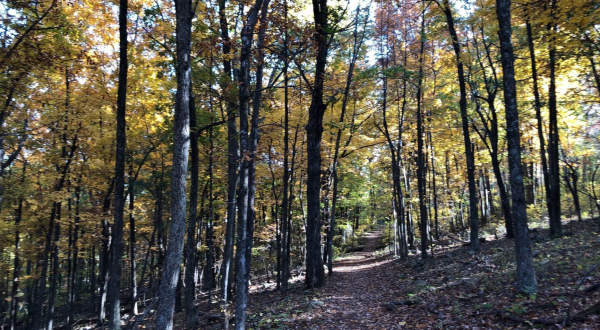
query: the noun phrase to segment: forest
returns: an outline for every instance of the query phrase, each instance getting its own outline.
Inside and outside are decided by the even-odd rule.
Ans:
[[[552,328],[600,329],[600,10],[597,0],[102,0],[0,0],[0,328],[13,330],[90,329],[448,329]]]

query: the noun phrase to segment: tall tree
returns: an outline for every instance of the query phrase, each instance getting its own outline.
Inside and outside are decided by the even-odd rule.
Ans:
[[[537,66],[533,37],[532,26],[528,18],[526,24],[527,38],[531,64],[532,78],[533,83],[534,105],[537,123],[537,129],[540,147],[540,153],[542,164],[542,170],[547,209],[550,210],[552,201],[548,169],[548,165],[546,149],[545,136],[543,126],[543,121],[541,112],[542,104],[539,89]]]
[[[189,113],[191,129],[190,135],[191,149],[190,157],[191,165],[190,201],[189,210],[189,218],[187,228],[185,266],[185,302],[186,324],[187,329],[193,329],[198,326],[197,311],[194,302],[196,295],[195,271],[196,269],[196,237],[197,215],[198,192],[199,186],[199,158],[198,129],[194,97],[190,94],[190,108]]]
[[[191,27],[193,12],[191,0],[175,0],[176,18],[176,28],[177,64],[176,68],[177,86],[174,121],[173,161],[172,168],[171,191],[171,221],[168,244],[164,262],[163,273],[159,290],[160,299],[156,315],[156,329],[173,330],[173,317],[175,298],[175,291],[179,280],[180,266],[185,239],[186,209],[186,181],[190,142],[189,138],[190,130],[190,120],[189,116],[191,89],[191,68],[190,64],[191,46]]]
[[[417,153],[417,180],[419,201],[420,219],[421,245],[421,258],[426,260],[427,256],[428,221],[428,215],[426,207],[426,175],[427,171],[426,166],[427,165],[424,148],[424,136],[425,134],[423,124],[422,104],[423,86],[423,72],[425,41],[425,15],[426,11],[424,7],[422,12],[420,32],[420,45],[418,70],[416,99],[417,103]]]
[[[128,4],[127,0],[120,0],[119,5],[119,59],[120,57],[117,103],[117,119],[116,148],[115,175],[114,204],[114,220],[112,234],[112,246],[110,260],[109,282],[108,289],[108,327],[112,330],[116,330],[121,328],[120,301],[120,293],[122,270],[122,257],[124,248],[123,235],[125,194],[124,196],[126,132],[126,113],[127,75],[128,66],[127,49],[128,45],[127,38],[127,11]]]
[[[562,236],[560,193],[559,137],[556,86],[557,52],[556,38],[558,31],[558,24],[556,21],[557,0],[551,0],[550,5],[550,19],[547,25],[549,37],[548,45],[549,61],[549,75],[550,80],[548,94],[549,123],[548,124],[549,131],[548,146],[548,171],[550,198],[549,210],[550,234],[551,237],[558,237]]]
[[[479,251],[479,230],[478,207],[478,192],[476,187],[475,170],[475,163],[473,146],[471,141],[469,127],[469,121],[467,109],[467,101],[466,82],[464,70],[464,66],[461,54],[461,45],[459,41],[451,6],[448,0],[443,0],[442,6],[446,19],[455,55],[455,62],[458,75],[458,80],[460,92],[460,99],[459,103],[465,151],[465,155],[467,166],[468,189],[469,195],[470,240],[470,247],[471,251]]]
[[[237,205],[238,212],[236,262],[236,295],[235,330],[241,330],[245,329],[248,288],[248,284],[250,277],[251,252],[254,227],[254,213],[253,209],[254,193],[254,159],[256,151],[256,146],[258,118],[254,118],[259,106],[260,99],[254,99],[254,112],[252,118],[252,135],[249,135],[248,115],[250,111],[249,103],[252,95],[250,89],[251,83],[250,74],[251,54],[254,30],[259,19],[259,13],[263,12],[263,19],[270,0],[256,0],[254,6],[250,9],[242,30],[241,37],[242,44],[240,52],[240,67],[238,79],[239,85],[240,146],[241,163],[239,177],[239,185]],[[262,79],[262,72],[257,70],[257,79]],[[259,94],[254,96],[260,98]]]
[[[531,294],[537,292],[537,282],[535,276],[532,254],[527,222],[526,203],[523,182],[523,170],[521,160],[521,144],[520,139],[519,116],[517,105],[517,94],[514,67],[514,57],[511,37],[512,33],[510,0],[496,0],[496,9],[499,26],[499,34],[503,75],[504,96],[510,179],[513,218],[515,223],[515,243],[517,262],[517,291],[527,294]]]
[[[220,30],[222,42],[223,64],[223,75],[221,85],[221,89],[226,92],[224,98],[226,103],[227,115],[227,135],[228,147],[227,176],[227,219],[222,271],[223,273],[222,286],[223,308],[225,319],[225,329],[228,325],[227,314],[227,302],[232,295],[232,281],[234,258],[233,254],[234,250],[235,227],[236,213],[236,189],[238,182],[238,156],[239,148],[236,123],[235,122],[237,111],[235,101],[232,75],[233,75],[232,65],[230,57],[231,51],[231,40],[229,36],[229,30],[226,12],[226,0],[219,0],[218,4],[219,8],[219,16]]]
[[[325,279],[323,265],[323,260],[321,256],[321,229],[322,225],[320,211],[321,142],[323,130],[323,118],[327,105],[323,101],[325,71],[330,43],[330,39],[332,32],[329,25],[329,9],[326,0],[313,0],[314,27],[315,29],[314,38],[316,46],[316,59],[314,81],[311,87],[311,101],[308,120],[306,127],[307,135],[307,178],[306,185],[307,189],[306,202],[307,208],[306,231],[306,270],[305,285],[311,288],[323,286]]]

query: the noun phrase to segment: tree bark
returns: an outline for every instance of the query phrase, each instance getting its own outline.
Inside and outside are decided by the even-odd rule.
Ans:
[[[78,262],[78,255],[79,251],[78,244],[80,217],[80,200],[81,190],[79,185],[81,180],[79,180],[78,184],[75,188],[75,217],[72,242],[71,246],[73,249],[73,258],[68,280],[70,289],[68,299],[68,310],[67,329],[71,329],[74,322],[74,305],[78,297],[76,293],[78,290],[75,288],[77,276]]]
[[[228,180],[227,197],[227,220],[222,271],[223,275],[222,284],[223,309],[225,318],[224,325],[224,329],[228,329],[227,302],[233,294],[231,278],[233,274],[233,255],[235,234],[236,206],[236,189],[238,182],[238,156],[239,150],[236,123],[235,124],[236,112],[236,107],[233,94],[231,91],[225,98],[227,109],[227,129],[228,151],[228,161],[227,176]],[[231,41],[229,36],[227,19],[226,14],[226,0],[219,0],[219,9],[220,27],[223,51],[224,55],[231,54]],[[232,89],[232,70],[231,61],[225,56],[223,57],[224,79],[221,88],[227,92]]]
[[[428,215],[426,207],[426,162],[424,150],[424,134],[422,110],[423,69],[423,62],[425,42],[425,10],[423,10],[422,15],[420,34],[419,71],[418,69],[416,98],[417,104],[417,146],[417,180],[419,200],[420,220],[421,246],[421,258],[425,260],[428,256],[427,250],[428,242]]]
[[[503,79],[508,152],[512,201],[512,210],[515,223],[515,243],[517,263],[517,281],[516,288],[519,293],[531,294],[537,292],[537,286],[527,223],[526,203],[523,182],[523,172],[521,160],[521,149],[516,87],[514,68],[514,57],[511,37],[512,33],[510,0],[496,0],[496,8],[499,25],[499,34],[503,72]]]
[[[475,96],[476,106],[476,111],[481,120],[486,134],[482,134],[479,130],[475,130],[480,136],[489,152],[493,169],[501,199],[501,205],[505,222],[506,234],[509,239],[514,238],[514,224],[510,207],[510,201],[500,167],[499,150],[499,123],[495,102],[498,90],[498,80],[491,53],[489,44],[485,40],[483,27],[480,28],[482,37],[482,41],[485,52],[485,58],[489,67],[492,69],[492,77],[488,78],[485,71],[485,66],[480,56],[478,43],[475,33],[473,36],[474,46],[475,46],[481,71],[484,77],[485,87],[487,93],[487,97]],[[488,105],[489,115],[484,115],[479,104],[479,98],[484,99]],[[486,136],[489,141],[487,144]]]
[[[455,27],[450,5],[448,0],[443,0],[443,9],[446,17],[447,23],[453,46],[456,59],[456,64],[458,76],[460,93],[460,102],[459,100],[461,118],[464,141],[467,170],[469,198],[470,234],[470,250],[474,252],[479,251],[479,241],[478,237],[479,233],[478,204],[478,193],[476,188],[475,175],[475,166],[474,153],[469,130],[469,121],[467,111],[467,96],[464,70],[464,66],[461,57],[461,48]]]
[[[329,45],[328,37],[333,33],[329,31],[328,17],[329,12],[326,0],[312,0],[313,8],[315,32],[314,36],[317,49],[314,82],[311,89],[311,101],[308,122],[306,126],[307,136],[307,193],[306,198],[307,208],[306,231],[306,270],[305,285],[310,288],[321,287],[324,283],[325,279],[322,259],[320,250],[321,244],[321,229],[322,225],[320,211],[321,141],[323,130],[323,117],[327,106],[323,100],[325,70]]]
[[[252,146],[253,142],[249,135],[248,115],[250,111],[249,102],[251,97],[250,86],[250,65],[252,44],[255,27],[258,21],[259,12],[263,6],[263,0],[257,0],[248,15],[241,34],[242,45],[240,51],[239,94],[240,136],[241,167],[240,172],[237,208],[238,212],[236,260],[236,295],[235,330],[241,330],[245,329],[249,274],[251,259],[252,238],[254,225],[253,221],[252,206],[249,201],[254,198],[252,190],[252,170],[254,166],[254,151]],[[264,11],[268,5],[269,0],[266,0]]]
[[[185,274],[184,278],[185,284],[185,299],[186,325],[187,329],[194,329],[198,327],[197,310],[194,304],[196,293],[196,283],[194,278],[196,267],[196,235],[198,194],[199,184],[199,160],[198,129],[195,105],[193,94],[190,94],[190,108],[189,112],[191,129],[190,133],[191,149],[190,157],[191,165],[191,177],[189,205],[189,218],[187,228],[186,248],[185,269]]]
[[[110,330],[120,330],[121,325],[120,304],[120,292],[122,272],[122,257],[124,248],[123,235],[125,194],[124,196],[126,132],[126,114],[127,72],[128,67],[127,50],[127,10],[128,5],[127,0],[120,0],[119,5],[119,33],[120,37],[119,48],[119,55],[120,59],[117,104],[117,119],[115,175],[114,208],[114,220],[112,234],[112,245],[110,263],[108,294],[108,326]]]
[[[189,119],[191,86],[191,65],[190,67],[192,6],[191,0],[176,0],[176,22],[177,66],[176,70],[177,78],[177,91],[175,108],[173,154],[171,189],[171,223],[168,244],[164,262],[163,273],[160,285],[159,294],[160,299],[156,314],[156,329],[173,330],[173,317],[175,294],[176,287],[179,280],[180,266],[184,245],[186,209],[186,179],[190,144],[189,137],[190,123]]]
[[[283,226],[281,230],[283,234],[282,241],[281,265],[277,268],[281,270],[281,279],[280,292],[285,294],[287,292],[289,277],[288,254],[288,241],[289,237],[288,232],[290,230],[288,221],[290,210],[288,209],[289,205],[288,199],[289,181],[289,108],[289,80],[288,71],[289,67],[288,38],[288,4],[286,0],[284,4],[285,25],[284,40],[284,115],[284,150],[283,173],[282,202],[281,222]]]
[[[19,274],[21,266],[20,259],[20,224],[22,219],[23,201],[23,196],[20,195],[17,209],[15,210],[14,231],[15,237],[13,269],[13,276],[11,292],[9,319],[9,324],[10,330],[16,330],[17,326],[17,295],[19,287]],[[25,183],[25,177],[27,162],[24,160],[22,172],[21,184]]]
[[[559,139],[556,88],[556,67],[557,63],[556,42],[557,25],[554,21],[554,12],[557,0],[551,0],[551,21],[548,25],[548,31],[550,35],[549,45],[548,43],[550,80],[548,95],[549,121],[548,160],[548,169],[549,181],[550,201],[549,208],[550,236],[556,238],[562,236],[561,212],[560,179],[559,154]]]

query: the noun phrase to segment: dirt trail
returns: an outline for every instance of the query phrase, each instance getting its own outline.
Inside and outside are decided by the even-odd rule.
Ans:
[[[481,253],[474,255],[460,243],[450,246],[439,246],[434,257],[423,261],[413,254],[405,261],[388,254],[375,253],[382,235],[382,228],[364,235],[365,249],[335,261],[333,277],[327,276],[325,286],[307,291],[302,284],[303,274],[295,277],[290,291],[285,296],[272,290],[252,293],[248,329],[487,329],[522,329],[529,326],[531,320],[550,320],[567,312],[571,302],[567,298],[580,283],[586,271],[600,263],[600,242],[595,221],[569,222],[564,226],[574,234],[559,240],[549,240],[547,229],[531,231],[531,241],[541,254],[535,259],[539,288],[536,298],[519,296],[514,289],[514,242],[506,239],[490,240],[483,245]],[[575,299],[571,310],[577,312],[585,310],[600,300],[600,290],[590,290],[584,298]],[[592,315],[588,320],[574,324],[571,329],[600,329],[600,315]],[[600,283],[600,274],[592,273],[585,284],[593,288],[593,283]]]
[[[389,282],[390,277],[385,270],[385,265],[392,261],[389,257],[375,256],[374,253],[379,245],[383,229],[381,227],[363,236],[366,241],[364,250],[340,259],[334,263],[333,276],[327,278],[327,283],[313,299],[313,304],[319,304],[318,307],[313,307],[315,314],[307,314],[305,326],[312,329],[400,329],[400,326],[390,328],[390,323],[402,324],[400,319],[391,323],[389,318],[395,314],[385,313],[381,304],[385,302],[390,291]],[[323,302],[322,306],[317,302]]]

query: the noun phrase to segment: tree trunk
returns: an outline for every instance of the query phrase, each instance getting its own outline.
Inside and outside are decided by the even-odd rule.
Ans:
[[[534,47],[533,38],[532,27],[528,19],[526,21],[526,25],[528,45],[531,63],[532,77],[533,83],[534,105],[537,123],[537,129],[540,146],[540,153],[542,164],[542,169],[545,192],[545,198],[547,207],[550,213],[551,205],[550,188],[547,157],[544,133],[543,128],[543,121],[541,113],[541,100],[539,92],[538,81],[537,67]]]
[[[424,150],[424,142],[423,137],[425,133],[423,127],[422,108],[421,97],[422,99],[423,67],[423,61],[425,42],[425,37],[424,33],[425,29],[425,11],[423,9],[420,33],[420,35],[419,69],[417,79],[417,90],[416,94],[417,108],[417,146],[417,179],[419,200],[420,220],[421,246],[421,258],[425,260],[428,256],[427,254],[428,238],[428,215],[426,207],[426,162]]]
[[[283,237],[281,259],[281,265],[277,268],[281,270],[281,282],[280,291],[285,294],[288,287],[289,275],[288,256],[289,258],[288,247],[288,241],[289,237],[288,232],[290,230],[288,220],[290,211],[288,208],[289,170],[289,87],[288,89],[289,82],[288,69],[289,69],[288,38],[288,4],[286,0],[284,4],[285,25],[284,40],[284,115],[284,150],[283,173],[282,204],[281,220]]]
[[[306,235],[306,270],[305,285],[310,288],[323,286],[325,280],[320,248],[321,242],[320,193],[321,159],[321,141],[323,130],[323,117],[327,106],[323,100],[325,70],[329,45],[329,37],[332,32],[329,29],[328,18],[329,10],[327,6],[327,0],[312,0],[313,7],[315,31],[314,35],[317,49],[314,81],[311,91],[311,101],[308,122],[306,126],[307,136],[307,194],[306,198],[307,208]]]
[[[76,288],[77,272],[79,260],[78,255],[79,251],[77,243],[78,244],[80,217],[80,203],[81,193],[79,183],[80,185],[80,180],[78,180],[78,184],[75,188],[75,218],[73,232],[72,243],[71,243],[73,258],[68,280],[69,282],[69,294],[67,298],[68,310],[67,329],[71,329],[74,322],[74,313],[75,315],[74,305],[78,297],[76,293],[80,291],[80,288]]]
[[[119,48],[119,58],[120,56],[117,108],[116,154],[115,169],[114,215],[112,245],[110,263],[108,294],[108,326],[110,330],[120,330],[121,325],[120,304],[120,292],[122,272],[122,259],[124,247],[123,236],[125,194],[124,196],[126,132],[126,113],[127,73],[128,66],[127,51],[127,0],[120,0],[119,5],[119,33],[120,37]]]
[[[186,181],[189,151],[189,130],[190,124],[189,119],[191,87],[191,72],[190,61],[192,10],[191,1],[185,0],[176,0],[176,6],[177,80],[177,91],[175,108],[173,154],[171,189],[171,223],[168,244],[163,269],[163,274],[160,285],[160,299],[156,314],[156,329],[173,330],[174,293],[179,280],[180,266],[184,245],[186,209]]]
[[[237,172],[238,164],[238,154],[239,150],[238,143],[237,130],[235,121],[236,115],[236,108],[233,93],[229,93],[225,98],[227,106],[227,129],[228,151],[228,161],[227,176],[228,180],[227,197],[227,219],[222,271],[223,275],[222,284],[222,290],[224,318],[224,329],[228,329],[227,302],[233,294],[231,277],[233,276],[233,256],[235,232],[236,200],[236,189],[239,177]],[[220,27],[223,51],[224,55],[231,54],[231,41],[229,37],[225,0],[219,0],[219,9]],[[223,58],[224,78],[225,82],[221,88],[226,91],[233,89],[232,86],[232,69],[231,62],[225,55]]]
[[[464,70],[464,66],[461,57],[461,48],[455,26],[450,5],[448,0],[443,0],[443,8],[446,18],[456,59],[456,64],[458,75],[460,94],[460,109],[467,167],[469,199],[470,233],[470,247],[471,251],[475,252],[479,251],[479,238],[478,199],[475,178],[475,164],[474,153],[469,130],[469,121],[467,111],[467,96]]]
[[[194,278],[196,261],[196,240],[197,210],[199,182],[199,160],[198,129],[195,105],[193,94],[190,94],[190,108],[189,112],[191,131],[190,130],[191,152],[190,156],[191,166],[191,175],[189,217],[187,228],[186,248],[185,269],[185,299],[186,325],[187,329],[195,329],[198,327],[197,310],[194,304],[196,295],[196,283]]]
[[[132,165],[130,163],[129,176],[129,188],[128,186],[129,194],[129,242],[131,266],[131,281],[130,279],[131,291],[130,296],[131,312],[134,316],[138,314],[137,301],[138,291],[137,287],[138,285],[137,280],[136,239],[136,229],[134,212],[135,206],[134,207],[135,194],[134,187],[138,172],[134,175]]]
[[[55,312],[55,304],[56,296],[58,289],[58,282],[57,284],[58,276],[59,260],[58,256],[59,252],[58,244],[60,237],[60,229],[61,211],[61,207],[62,203],[56,203],[57,211],[54,233],[53,245],[52,262],[52,272],[50,275],[50,283],[48,303],[48,308],[46,321],[47,326],[46,329],[49,330],[53,329],[53,324]]]
[[[109,259],[109,255],[111,247],[111,231],[108,219],[111,201],[111,198],[115,183],[115,179],[112,179],[108,191],[104,198],[102,210],[102,227],[101,250],[99,250],[99,275],[98,284],[99,288],[98,293],[98,325],[101,326],[104,322],[106,310],[105,307],[108,284]]]
[[[548,43],[549,59],[550,82],[548,94],[549,122],[548,161],[549,189],[550,193],[549,215],[550,221],[550,236],[556,238],[562,236],[561,211],[560,180],[559,153],[559,142],[558,121],[557,108],[556,85],[556,67],[557,63],[556,42],[557,25],[554,21],[554,12],[557,0],[552,0],[551,5],[551,21],[548,25],[548,31],[550,35],[549,45]]]
[[[567,187],[571,193],[573,199],[573,203],[579,222],[583,221],[581,207],[578,194],[578,186],[579,176],[578,172],[576,168],[569,163],[565,168],[565,174],[564,179]]]
[[[503,79],[506,123],[507,127],[507,134],[508,154],[512,200],[512,209],[516,232],[515,241],[517,264],[517,283],[516,288],[519,293],[531,294],[537,292],[537,287],[527,222],[526,205],[523,182],[523,173],[521,161],[521,151],[516,86],[514,71],[514,57],[511,36],[512,34],[510,0],[496,0],[496,9],[498,17],[502,67],[503,67]]]
[[[250,86],[250,65],[252,44],[255,27],[258,21],[259,11],[266,11],[269,1],[257,0],[249,13],[241,34],[242,45],[240,52],[239,93],[240,137],[240,151],[242,159],[239,182],[238,201],[237,207],[238,211],[237,236],[236,263],[236,297],[235,330],[241,330],[245,329],[248,288],[253,230],[254,226],[253,207],[253,174],[255,150],[253,148],[256,131],[253,137],[249,137],[248,116],[250,110],[249,103],[251,97]],[[258,127],[252,127],[254,131]]]
[[[21,266],[20,261],[20,224],[22,219],[23,201],[23,196],[20,195],[17,209],[15,210],[14,231],[15,236],[13,272],[13,278],[12,282],[9,318],[9,324],[10,330],[16,330],[17,326],[17,295],[19,287],[19,274]],[[25,183],[25,175],[27,163],[24,160],[22,172],[21,184]]]

